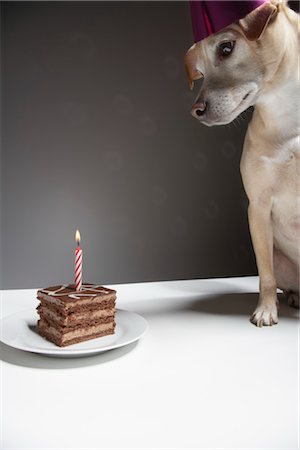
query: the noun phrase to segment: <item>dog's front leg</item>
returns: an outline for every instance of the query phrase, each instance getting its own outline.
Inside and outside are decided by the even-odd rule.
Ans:
[[[250,201],[248,212],[250,231],[255,253],[260,281],[260,291],[258,304],[253,314],[250,319],[252,323],[260,327],[264,325],[272,325],[278,323],[278,302],[276,292],[277,287],[274,275],[273,262],[273,235],[271,221],[271,205],[267,202],[262,204]]]

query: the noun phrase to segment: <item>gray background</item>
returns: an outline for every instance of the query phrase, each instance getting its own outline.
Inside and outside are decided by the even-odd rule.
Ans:
[[[224,127],[208,128],[199,124],[188,113],[196,94],[189,92],[182,62],[186,51],[193,42],[188,3],[182,2],[2,2],[2,215],[2,288],[28,288],[73,281],[74,234],[77,227],[81,230],[84,255],[84,279],[89,282],[112,283],[254,274],[256,270],[247,224],[247,202],[240,179],[239,162],[248,119]]]

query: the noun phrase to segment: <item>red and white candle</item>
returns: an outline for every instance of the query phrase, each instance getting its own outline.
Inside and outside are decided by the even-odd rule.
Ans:
[[[77,230],[75,235],[76,243],[77,241],[77,246],[75,252],[75,287],[76,291],[80,291],[82,288],[82,264],[83,254],[82,250],[80,246],[80,234],[79,230]]]

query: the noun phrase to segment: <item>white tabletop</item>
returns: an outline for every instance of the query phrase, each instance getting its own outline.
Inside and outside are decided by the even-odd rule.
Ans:
[[[185,449],[221,448],[226,449],[299,449],[299,385],[299,328],[298,311],[290,308],[281,300],[279,325],[259,329],[247,321],[257,302],[258,277],[235,278],[145,283],[112,286],[118,291],[117,307],[142,314],[149,322],[149,330],[139,342],[120,349],[85,358],[59,359],[27,353],[1,344],[2,362],[2,449],[22,448],[33,449]],[[2,291],[2,316],[36,306],[35,290]]]

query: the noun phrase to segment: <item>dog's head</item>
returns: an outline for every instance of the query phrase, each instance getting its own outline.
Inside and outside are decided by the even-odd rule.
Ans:
[[[185,56],[185,65],[190,87],[193,90],[194,81],[203,78],[203,82],[197,99],[191,110],[192,115],[203,123],[209,126],[226,124],[231,122],[242,112],[255,103],[263,83],[270,74],[270,68],[278,56],[278,50],[272,38],[274,30],[270,34],[269,29],[274,28],[273,24],[280,8],[280,4],[268,2],[254,10],[243,19],[193,45]]]

